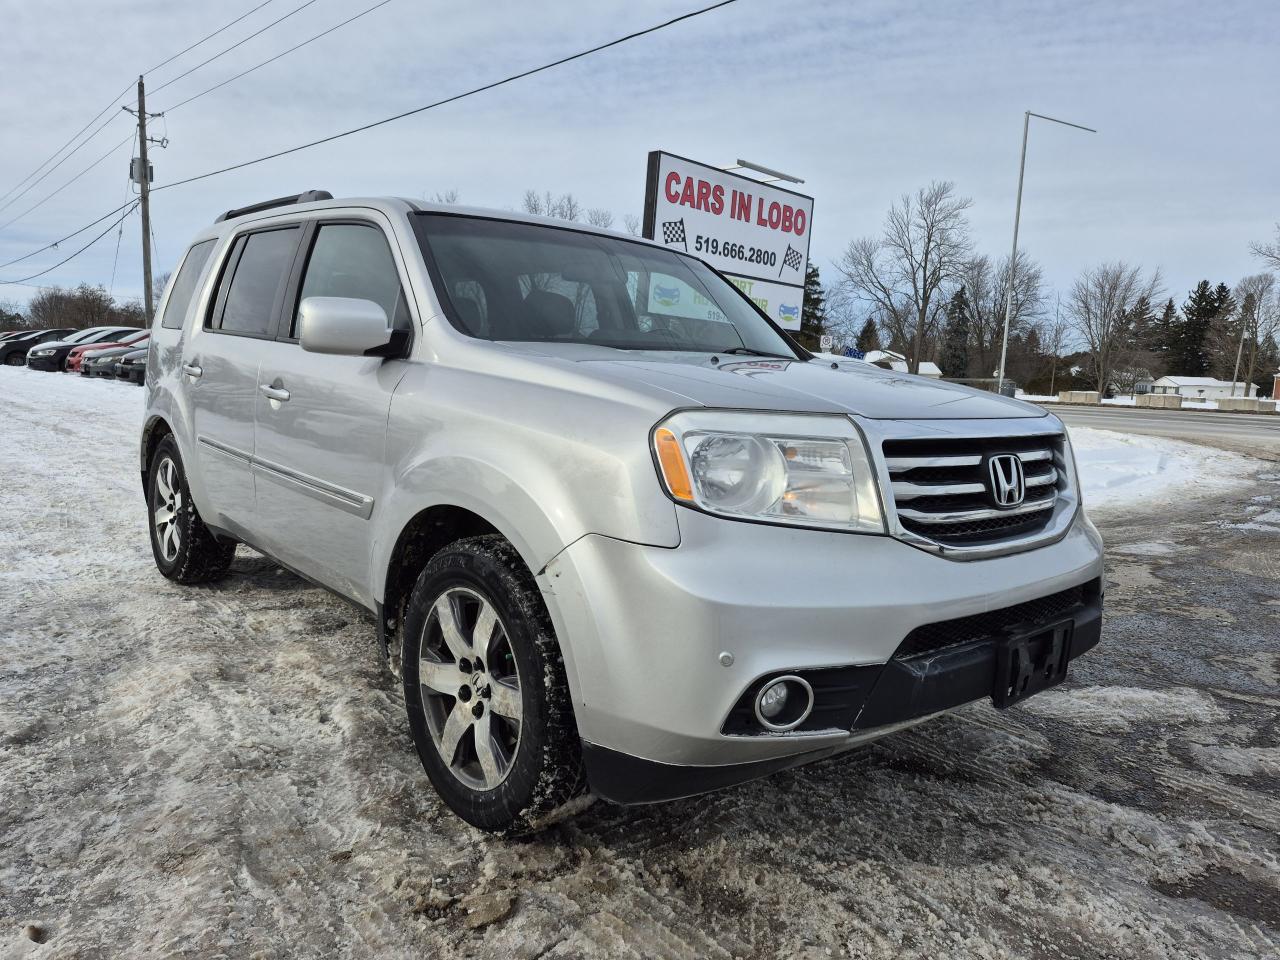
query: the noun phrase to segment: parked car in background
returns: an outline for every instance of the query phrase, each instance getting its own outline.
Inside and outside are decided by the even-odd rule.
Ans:
[[[147,362],[149,350],[145,348],[131,351],[118,358],[114,364],[114,371],[117,378],[130,381],[140,386],[145,383]]]
[[[75,347],[68,353],[64,368],[69,372],[82,372],[81,367],[84,359],[90,355],[95,355],[104,350],[142,346],[149,337],[149,331],[142,330],[127,336],[122,336],[98,342]]]
[[[32,348],[27,355],[27,364],[30,369],[56,372],[65,369],[65,361],[71,350],[78,346],[95,343],[118,342],[121,337],[138,332],[138,328],[118,326],[100,326],[79,331],[63,339],[42,343]]]
[[[120,346],[106,349],[92,351],[83,355],[79,372],[81,376],[90,377],[104,377],[113,378],[115,374],[114,365],[120,357],[138,348],[133,346]]]
[[[309,202],[315,193],[228,212],[194,238],[156,314],[139,461],[154,560],[165,578],[195,584],[228,575],[239,540],[372,612],[390,668],[402,678],[408,725],[427,776],[452,810],[477,828],[522,831],[587,788],[613,802],[642,803],[691,796],[828,756],[977,700],[1005,707],[1065,680],[1070,662],[1099,643],[1103,594],[1102,539],[1083,512],[1070,440],[1061,421],[1032,404],[865,364],[816,360],[704,261],[670,247],[582,225],[396,199]],[[647,292],[657,285],[679,289],[689,310],[653,309]]]
[[[74,332],[71,328],[56,328],[52,329],[20,331],[0,341],[0,365],[21,366],[26,363],[27,352],[35,345],[52,340],[56,340]]]

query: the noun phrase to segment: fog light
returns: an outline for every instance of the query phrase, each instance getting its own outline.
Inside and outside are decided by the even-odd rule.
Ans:
[[[780,681],[772,684],[765,688],[759,699],[759,709],[762,716],[771,720],[777,717],[785,707],[788,696],[788,690],[785,682]]]
[[[762,727],[771,732],[785,732],[796,728],[808,717],[813,708],[814,698],[812,688],[806,680],[796,675],[786,675],[768,682],[755,697],[754,706],[755,717]]]

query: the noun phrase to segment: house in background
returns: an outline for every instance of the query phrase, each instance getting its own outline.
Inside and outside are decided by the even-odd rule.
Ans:
[[[904,355],[893,351],[874,350],[866,352],[865,361],[882,368],[904,373],[909,373],[909,365]],[[930,361],[922,361],[919,366],[918,375],[935,378],[941,378],[942,372],[937,365]]]
[[[1165,376],[1154,381],[1150,392],[1158,394],[1175,394],[1188,399],[1218,400],[1234,396],[1250,398],[1257,396],[1256,384],[1238,381],[1234,385],[1230,382],[1208,377],[1195,377]]]

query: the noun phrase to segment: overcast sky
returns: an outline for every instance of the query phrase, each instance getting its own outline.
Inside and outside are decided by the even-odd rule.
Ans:
[[[1272,2],[851,2],[741,0],[729,7],[533,78],[334,143],[155,196],[156,272],[170,269],[190,235],[227,208],[316,187],[347,196],[394,194],[417,198],[455,188],[467,204],[514,208],[527,188],[574,192],[582,202],[622,214],[642,211],[646,153],[656,147],[719,165],[741,157],[803,177],[815,203],[812,257],[830,281],[832,262],[851,238],[877,232],[892,199],[933,179],[948,179],[975,201],[970,218],[977,247],[1000,257],[1010,242],[1023,110],[1030,109],[1099,128],[1097,136],[1033,120],[1021,245],[1040,261],[1053,288],[1064,292],[1081,268],[1116,257],[1162,269],[1166,291],[1179,301],[1200,278],[1231,283],[1260,269],[1248,242],[1269,238],[1280,215],[1280,5]],[[286,147],[425,103],[643,27],[701,5],[699,1],[545,3],[392,1],[364,18],[153,123],[170,146],[153,154],[158,185]],[[62,0],[10,5],[0,47],[0,192],[22,179],[139,74],[262,0],[211,3],[182,0]],[[124,201],[129,145],[34,211],[0,232],[0,263],[56,239]],[[287,20],[149,98],[149,110],[164,109],[368,7],[377,0],[317,0]],[[131,119],[125,114],[0,216],[2,224],[44,197],[129,135]],[[149,90],[305,2],[273,0],[243,22],[147,77]],[[112,283],[115,233],[37,284]],[[112,292],[130,298],[142,289],[137,215],[126,222]],[[101,227],[0,273],[2,281],[52,265],[98,232]],[[0,285],[0,300],[26,301],[35,288]]]

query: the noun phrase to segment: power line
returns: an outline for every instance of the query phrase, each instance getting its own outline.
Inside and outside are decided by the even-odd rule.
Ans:
[[[29,174],[0,196],[0,200],[5,199],[34,176],[50,162],[86,130],[105,114],[116,107],[121,97],[132,88],[132,83],[113,98],[108,106],[99,111],[96,115],[61,146],[48,158],[40,164]]]
[[[111,224],[103,231],[83,246],[61,261],[41,271],[19,279],[0,281],[0,285],[24,284],[31,280],[44,275],[57,269],[76,257],[99,241],[126,218],[138,204],[135,200],[132,208]]]
[[[245,76],[343,27],[391,2],[391,0],[382,0],[372,6],[324,31],[287,49],[282,52],[165,109],[164,113],[169,113],[181,107]]]
[[[142,73],[145,75],[149,74],[167,65],[174,60],[245,19],[258,10],[274,1],[272,0],[265,0],[261,3],[194,43]]]
[[[114,289],[114,282],[117,270],[119,254],[123,232],[123,219],[119,222],[118,229],[117,242],[113,259],[113,264],[110,283],[108,289],[108,296],[112,296]]]
[[[718,0],[720,1],[586,49],[429,104],[284,150],[152,188],[152,193],[199,181],[334,141],[476,95],[580,59],[733,4],[738,0]],[[126,202],[67,236],[0,265],[0,269],[23,261],[84,232],[128,206]],[[73,257],[96,242],[104,233],[77,252]],[[50,270],[69,261],[69,257]],[[0,283],[13,283],[19,281],[0,281]]]
[[[0,196],[0,200],[4,200],[44,168],[103,116],[117,107],[121,98],[133,88],[132,81],[101,110],[29,174]],[[274,0],[264,0],[258,5],[143,73],[148,74],[162,67],[241,21]],[[82,143],[75,148],[79,150],[85,143]]]
[[[127,207],[134,201],[127,201],[73,232],[57,240],[53,241],[22,256],[0,264],[0,269],[19,263],[48,250],[57,248],[60,244],[88,230]]]
[[[721,0],[715,3],[675,17],[668,20],[547,63],[434,102],[322,138],[269,154],[153,188],[153,193],[195,182],[328,143],[467,98],[554,68],[675,25],[679,23],[730,5],[738,0]]]
[[[108,151],[43,198],[20,214],[0,225],[0,230],[5,229],[23,218],[38,208],[117,152],[120,148],[133,141],[135,134],[131,132],[129,136],[111,147]]]
[[[71,150],[38,177],[30,182],[27,186],[0,205],[0,211],[5,210],[28,193],[49,176],[117,119],[119,115],[112,115]]]
[[[302,4],[275,20],[209,58],[155,87],[151,92],[156,93],[235,49],[269,29],[280,23],[316,2],[316,0],[306,0]]]

